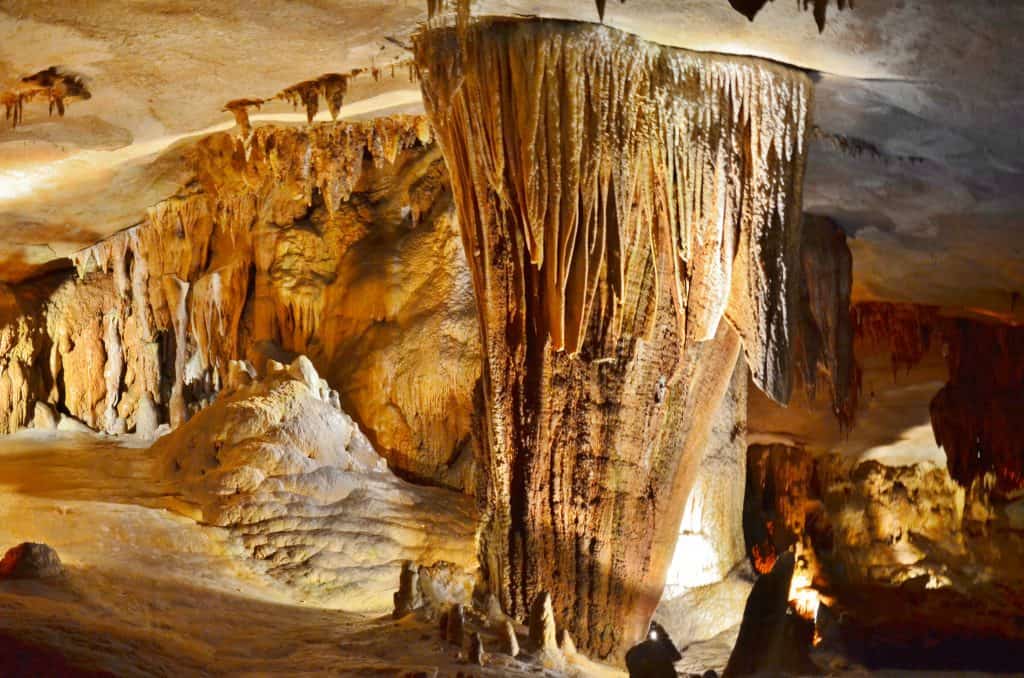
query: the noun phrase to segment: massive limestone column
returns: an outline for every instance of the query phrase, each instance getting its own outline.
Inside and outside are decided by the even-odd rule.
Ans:
[[[416,48],[426,105],[449,167],[478,306],[484,350],[480,433],[485,477],[481,563],[505,610],[523,619],[535,594],[550,591],[559,625],[570,629],[581,650],[603,657],[618,657],[644,634],[658,601],[682,512],[715,413],[742,349],[756,383],[779,401],[788,399],[791,315],[796,301],[800,205],[810,83],[804,75],[758,60],[697,54],[650,44],[604,27],[545,21],[487,22],[452,29],[436,28],[419,35]]]

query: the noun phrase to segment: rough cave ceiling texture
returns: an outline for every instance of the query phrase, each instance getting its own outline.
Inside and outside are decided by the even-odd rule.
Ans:
[[[833,3],[821,35],[811,13],[795,2],[765,3],[752,22],[723,0],[636,0],[606,5],[605,22],[657,42],[702,50],[761,55],[811,70],[817,83],[814,119],[818,128],[811,148],[804,201],[806,211],[832,216],[850,235],[855,264],[855,299],[880,298],[957,307],[1024,321],[1024,304],[1012,305],[1013,293],[1024,290],[1024,168],[1021,129],[1024,79],[1015,54],[1016,37],[1024,27],[1024,5],[1008,0],[978,3],[973,0],[864,2],[840,12]],[[409,56],[400,46],[425,16],[425,2],[312,2],[280,4],[264,0],[218,3],[97,1],[77,4],[11,0],[0,7],[0,91],[24,76],[58,64],[86,77],[92,98],[70,103],[66,117],[48,117],[45,102],[26,105],[20,127],[0,126],[0,280],[11,282],[32,274],[56,259],[141,220],[144,208],[178,191],[189,178],[181,150],[183,137],[233,123],[223,106],[231,99],[267,96],[319,74],[394,63]],[[343,116],[420,106],[418,89],[403,73],[378,81],[365,76],[352,82]],[[590,2],[484,0],[473,5],[474,14],[533,15],[596,21],[597,8]],[[254,118],[302,121],[306,116],[283,102],[266,105]]]

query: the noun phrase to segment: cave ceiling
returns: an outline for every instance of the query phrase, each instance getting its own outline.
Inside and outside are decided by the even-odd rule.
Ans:
[[[752,21],[723,0],[633,0],[605,5],[604,23],[661,43],[699,50],[763,56],[808,70],[815,82],[814,123],[804,194],[805,211],[830,216],[851,236],[855,276],[854,298],[925,303],[1024,321],[1024,304],[1015,304],[1015,294],[1024,290],[1024,139],[1024,76],[1016,56],[1016,38],[1024,28],[1024,6],[1010,0],[980,3],[973,0],[880,2],[865,0],[841,11],[832,4],[822,31],[800,2],[765,3]],[[76,3],[7,0],[0,5],[0,90],[54,65],[83,77],[92,97],[69,102],[64,117],[48,114],[46,100],[25,103],[20,126],[0,123],[0,282],[15,282],[42,271],[81,248],[141,220],[146,208],[181,190],[192,178],[185,152],[191,138],[235,124],[223,105],[237,98],[265,98],[319,74],[382,66],[385,77],[360,76],[350,82],[342,116],[356,117],[422,109],[418,87],[400,67],[392,78],[388,66],[410,59],[403,46],[425,17],[425,2],[270,2],[123,2],[110,0]],[[473,4],[474,15],[528,15],[596,22],[598,9],[590,2],[485,0]],[[305,113],[279,100],[253,112],[253,122],[305,122]]]

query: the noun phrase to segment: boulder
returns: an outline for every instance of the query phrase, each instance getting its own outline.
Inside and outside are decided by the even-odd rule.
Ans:
[[[47,579],[63,576],[64,570],[57,552],[51,547],[45,544],[29,542],[25,542],[8,550],[0,562],[0,579]]]

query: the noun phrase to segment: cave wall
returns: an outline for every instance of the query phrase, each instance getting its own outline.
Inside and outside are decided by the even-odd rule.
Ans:
[[[229,360],[244,357],[260,367],[270,358],[286,361],[296,352],[308,355],[395,470],[409,477],[463,488],[471,486],[470,420],[472,392],[479,374],[479,341],[469,281],[444,165],[423,117],[399,116],[366,122],[324,124],[305,128],[261,127],[245,142],[225,133],[203,138],[192,152],[196,179],[184,193],[152,207],[143,223],[76,254],[76,275],[60,273],[5,290],[0,323],[0,432],[10,432],[31,424],[38,401],[99,431],[151,433],[156,423],[178,424],[208,402],[224,383]]]

